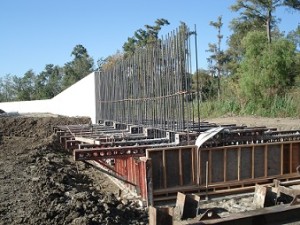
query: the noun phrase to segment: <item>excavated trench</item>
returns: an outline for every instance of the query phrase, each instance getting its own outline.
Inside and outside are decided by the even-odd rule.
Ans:
[[[148,216],[147,211],[136,203],[118,196],[119,190],[106,176],[81,162],[75,162],[67,152],[63,150],[52,130],[53,126],[57,125],[76,124],[83,124],[90,123],[89,118],[47,117],[38,117],[6,116],[0,118],[0,132],[3,132],[3,139],[0,143],[0,224],[84,224],[148,224]]]

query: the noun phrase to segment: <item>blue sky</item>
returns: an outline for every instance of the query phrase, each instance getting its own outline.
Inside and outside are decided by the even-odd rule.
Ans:
[[[230,34],[228,26],[233,17],[237,17],[238,13],[233,13],[228,9],[236,0],[154,0],[150,1],[132,0],[50,0],[0,0],[0,77],[8,74],[22,76],[30,69],[39,74],[44,69],[46,64],[52,64],[61,66],[72,60],[71,53],[73,48],[78,44],[82,44],[96,63],[98,59],[114,54],[119,50],[122,50],[122,46],[128,37],[132,36],[137,29],[144,28],[145,24],[153,25],[155,20],[159,18],[166,18],[171,24],[162,29],[161,36],[177,28],[182,20],[191,28],[197,25],[199,67],[205,68],[208,55],[206,52],[208,43],[216,43],[216,30],[209,25],[209,21],[216,21],[218,16],[223,15],[223,32],[224,37],[223,41],[225,49],[225,40]],[[287,32],[295,29],[300,22],[300,12],[290,12],[285,9],[281,9],[276,12],[277,16],[281,18],[280,29]]]

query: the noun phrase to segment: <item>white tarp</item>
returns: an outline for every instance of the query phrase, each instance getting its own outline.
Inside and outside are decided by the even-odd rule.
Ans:
[[[199,149],[203,143],[207,141],[209,139],[217,134],[225,128],[223,127],[214,127],[216,128],[212,128],[200,134],[197,138],[195,144],[198,148]]]

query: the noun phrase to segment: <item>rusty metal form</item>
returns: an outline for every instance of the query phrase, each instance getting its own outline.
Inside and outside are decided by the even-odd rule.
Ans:
[[[175,200],[177,192],[194,193],[202,197],[214,195],[253,190],[256,184],[263,184],[272,182],[274,178],[284,181],[291,181],[299,178],[300,164],[300,134],[299,130],[289,131],[278,131],[274,128],[237,126],[233,124],[226,125],[214,136],[208,140],[199,148],[195,145],[182,145],[188,139],[194,144],[197,136],[192,133],[187,134],[183,132],[163,132],[157,129],[138,127],[138,132],[132,132],[131,126],[126,126],[126,129],[116,130],[113,122],[94,125],[61,126],[55,128],[64,146],[72,152],[75,160],[86,161],[92,160],[101,162],[101,166],[105,167],[123,179],[128,180],[127,188],[138,194],[149,205],[156,205],[159,201]],[[212,128],[216,128],[216,124],[202,123],[201,129],[204,133]],[[109,164],[112,160],[114,165]],[[156,137],[159,133],[160,139]]]
[[[177,192],[192,193],[196,193],[203,197],[208,195],[232,193],[235,192],[243,192],[253,190],[255,184],[271,183],[274,179],[286,180],[299,179],[298,169],[300,164],[300,140],[292,141],[238,145],[232,145],[220,147],[204,148],[197,149],[197,146],[181,146],[164,148],[146,149],[147,158],[151,158],[152,166],[153,197],[154,201],[163,201],[175,199]]]
[[[196,35],[195,31],[191,32],[187,26],[184,24],[177,29],[144,48],[138,48],[133,55],[126,58],[117,59],[113,64],[105,65],[101,69],[98,80],[98,96],[99,102],[97,116],[97,121],[115,121],[127,124],[134,124],[154,127],[165,130],[179,131],[194,130],[199,130],[200,114],[194,112],[195,104],[199,103],[199,88],[192,90],[191,57],[192,53],[191,42],[191,38]]]

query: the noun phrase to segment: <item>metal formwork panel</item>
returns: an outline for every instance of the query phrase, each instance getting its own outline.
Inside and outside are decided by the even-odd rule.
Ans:
[[[196,146],[182,146],[178,147],[171,147],[152,149],[146,149],[146,157],[151,158],[152,164],[153,186],[153,190],[186,186],[187,185],[194,185],[196,182],[196,177],[195,158]]]
[[[283,180],[294,179],[299,176],[300,164],[300,141],[292,141],[290,142],[262,143],[258,144],[217,147],[213,148],[201,148],[198,150],[196,146],[181,146],[146,150],[146,155],[152,162],[151,173],[152,193],[154,201],[166,200],[176,198],[176,193],[179,192],[197,193],[201,195],[210,194],[223,193],[231,191],[242,191],[249,190],[254,187],[256,183],[269,183],[276,179]]]
[[[212,148],[208,148],[200,149],[200,185],[206,185],[206,174],[208,174],[208,184],[222,183],[222,185],[229,183],[249,180],[262,179],[268,179],[292,174],[296,173],[296,169],[300,164],[300,153],[299,142],[286,142],[282,143],[269,143],[249,145],[231,146]],[[206,168],[206,164],[208,164],[208,168]]]
[[[127,185],[127,188],[134,192],[138,195],[144,200],[148,199],[147,198],[147,191],[146,170],[146,161],[141,160],[138,158],[129,157],[127,158],[119,158],[115,159],[115,167],[116,173],[122,175],[125,179],[131,183],[136,184],[136,186],[135,187],[131,185]]]

